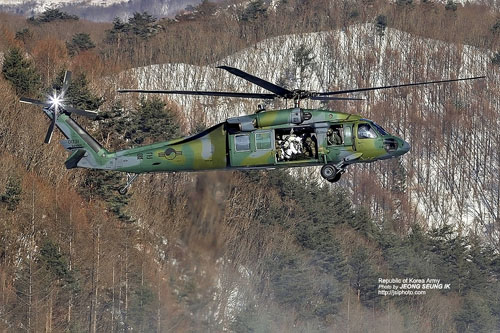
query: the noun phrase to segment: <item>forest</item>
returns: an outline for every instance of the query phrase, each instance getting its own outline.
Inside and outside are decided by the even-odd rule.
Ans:
[[[332,1],[328,0],[232,1],[212,2],[206,0],[172,18],[157,18],[154,13],[138,12],[127,19],[115,18],[113,22],[95,23],[55,9],[30,18],[0,12],[0,208],[0,332],[220,332],[491,332],[500,330],[500,130],[500,8],[496,2],[460,3],[406,0],[389,1],[375,0]],[[256,104],[207,98],[185,99],[117,95],[116,89],[133,85],[160,84],[156,88],[224,87],[212,69],[223,62],[283,85],[312,85],[312,89],[356,87],[459,76],[487,75],[486,81],[419,89],[404,89],[370,94],[368,102],[360,105],[342,101],[316,106],[364,115],[411,143],[413,149],[402,158],[351,167],[339,184],[324,183],[316,170],[229,171],[141,175],[126,196],[117,193],[126,176],[115,172],[64,168],[67,152],[57,143],[63,136],[57,132],[50,145],[42,143],[49,123],[40,108],[19,103],[20,96],[40,98],[61,85],[65,70],[72,70],[74,79],[66,97],[76,107],[99,111],[98,121],[77,120],[110,151],[195,133],[229,117],[255,111]],[[451,287],[426,290],[425,295],[384,296],[379,279],[437,279]],[[232,81],[227,86],[248,91],[244,82]]]

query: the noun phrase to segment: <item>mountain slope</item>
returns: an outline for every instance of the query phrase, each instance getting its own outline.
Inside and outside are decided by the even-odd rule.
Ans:
[[[499,164],[493,152],[488,149],[491,140],[499,140],[498,136],[484,136],[484,114],[499,116],[498,95],[499,72],[492,70],[491,62],[492,52],[465,45],[454,45],[430,39],[425,39],[392,29],[381,32],[373,25],[360,25],[341,31],[282,36],[266,40],[213,64],[233,66],[271,81],[284,83],[291,87],[322,91],[330,89],[378,86],[408,82],[488,75],[487,80],[374,92],[367,95],[368,101],[331,104],[333,108],[362,115],[378,122],[392,132],[403,137],[412,144],[412,151],[402,159],[403,172],[409,176],[404,197],[408,209],[416,208],[424,222],[430,225],[448,223],[482,229],[494,221],[498,213],[489,202],[499,196],[492,182]],[[260,88],[211,66],[203,67],[182,64],[163,64],[139,68],[126,72],[137,79],[138,89],[180,89],[260,92]],[[258,102],[232,99],[184,96],[168,96],[190,115],[200,107],[207,115],[209,125],[222,121],[228,117],[254,112]],[[366,172],[374,173],[378,176],[369,185],[394,198],[394,180],[388,179],[395,165],[389,162],[379,162],[369,167],[352,166],[352,175],[357,177]],[[314,57],[313,64],[300,75],[294,60],[296,48],[304,45]],[[379,199],[375,195],[375,190],[364,197],[358,197],[359,202],[371,202],[374,208],[381,209]],[[354,193],[358,192],[359,183],[352,177],[347,179]],[[322,107],[318,102],[304,102],[302,107]],[[285,107],[284,102],[276,102],[272,107]]]
[[[0,3],[0,11],[16,13],[27,16],[31,16],[39,14],[48,9],[52,9],[57,8],[61,10],[78,16],[81,18],[93,21],[111,21],[116,17],[125,18],[130,16],[135,12],[142,12],[146,11],[152,14],[156,17],[164,17],[172,15],[190,5],[200,4],[201,0],[155,0],[151,1],[137,0],[113,0],[109,1],[97,0],[80,0],[76,1],[66,0],[53,0],[47,1],[35,0],[31,1],[13,0],[2,0]]]

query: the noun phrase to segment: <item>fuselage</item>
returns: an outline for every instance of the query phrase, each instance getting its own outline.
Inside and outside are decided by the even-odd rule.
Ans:
[[[192,136],[111,153],[104,152],[102,169],[110,169],[132,173],[191,171],[222,169],[257,169],[323,165],[329,163],[345,166],[353,163],[368,162],[400,156],[410,149],[410,145],[400,138],[389,134],[378,125],[357,115],[325,110],[294,109],[267,111],[241,117],[231,118],[202,132]]]

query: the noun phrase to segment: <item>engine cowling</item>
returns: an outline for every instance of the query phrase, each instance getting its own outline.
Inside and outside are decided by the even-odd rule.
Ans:
[[[254,115],[236,117],[227,119],[228,129],[233,132],[250,132],[260,128],[282,125],[297,125],[312,118],[312,114],[310,112],[306,112],[299,108],[288,110],[280,110],[261,112]]]
[[[243,116],[241,117],[236,117],[227,119],[228,128],[232,131],[235,132],[250,132],[256,129],[256,120],[254,117],[250,116]]]
[[[312,114],[308,112],[304,112],[301,108],[296,108],[291,110],[281,110],[262,112],[257,114],[256,123],[258,128],[280,125],[290,124],[297,125],[302,123],[307,120],[311,119]]]

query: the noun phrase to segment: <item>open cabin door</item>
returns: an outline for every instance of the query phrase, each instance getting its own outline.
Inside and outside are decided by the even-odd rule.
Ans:
[[[317,163],[319,154],[318,137],[315,127],[307,126],[302,127],[295,127],[275,129],[276,159],[276,164],[298,164]]]

